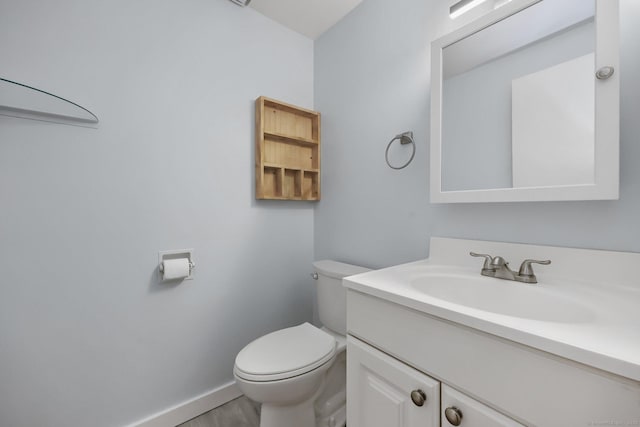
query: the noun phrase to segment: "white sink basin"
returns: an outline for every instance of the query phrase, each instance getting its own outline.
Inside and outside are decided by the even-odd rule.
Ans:
[[[410,280],[410,286],[427,296],[455,304],[487,312],[508,316],[549,322],[570,323],[579,323],[593,321],[596,314],[590,309],[571,300],[552,293],[540,286],[486,277],[480,275],[434,272]]]

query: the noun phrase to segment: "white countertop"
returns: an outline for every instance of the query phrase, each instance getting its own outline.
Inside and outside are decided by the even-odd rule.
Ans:
[[[377,297],[450,321],[488,333],[640,382],[640,286],[630,272],[640,267],[640,254],[623,253],[451,239],[433,238],[431,244],[431,254],[429,259],[383,269],[348,277],[343,282],[347,288]],[[526,298],[531,295],[531,310],[536,310],[535,301],[545,301],[535,296],[551,297],[575,306],[588,315],[579,316],[576,320],[544,321],[528,316],[506,315],[482,310],[431,296],[413,285],[416,280],[440,271],[454,271],[470,277],[480,276],[482,260],[468,257],[468,251],[486,252],[512,260],[516,270],[522,258],[540,258],[543,254],[552,259],[554,269],[543,266],[535,266],[540,283],[533,285],[482,277],[478,282],[481,287],[484,280],[501,282],[497,286],[519,286],[518,292]]]

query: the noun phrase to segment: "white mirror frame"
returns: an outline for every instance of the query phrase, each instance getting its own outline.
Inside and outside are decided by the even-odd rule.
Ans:
[[[619,99],[620,95],[619,44],[619,0],[596,0],[596,62],[594,72],[604,66],[612,66],[615,70],[614,75],[605,80],[597,80],[595,91],[595,169],[594,184],[538,187],[486,189],[480,190],[442,191],[442,103],[443,49],[448,46],[523,10],[541,1],[556,1],[554,0],[513,0],[504,6],[433,42],[431,52],[431,100],[430,199],[432,203],[465,203],[543,201],[608,200],[619,200],[619,118],[620,112]]]

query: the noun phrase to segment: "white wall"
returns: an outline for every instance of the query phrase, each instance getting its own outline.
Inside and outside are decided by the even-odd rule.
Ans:
[[[640,73],[640,3],[634,0],[621,0],[621,197],[618,201],[434,205],[429,204],[428,155],[429,140],[430,42],[464,21],[450,22],[447,11],[453,1],[427,0],[365,0],[362,4],[315,43],[315,107],[323,113],[323,198],[315,212],[315,253],[317,258],[331,258],[377,267],[423,258],[428,255],[429,236],[440,236],[629,251],[640,251],[640,227],[637,222],[640,209],[640,146],[637,142],[640,134],[640,83],[637,78]],[[390,137],[407,130],[414,130],[418,148],[412,165],[401,171],[390,170],[384,162],[384,151]]]
[[[313,43],[249,9],[242,9],[225,0],[56,0],[0,0],[0,75],[56,93],[88,107],[101,118],[98,130],[0,116],[0,426],[117,426],[133,422],[231,381],[234,356],[247,342],[266,332],[311,319],[313,204],[255,202],[253,190],[254,98],[264,95],[313,108]],[[174,287],[156,283],[157,251],[194,247],[197,270],[195,280]]]

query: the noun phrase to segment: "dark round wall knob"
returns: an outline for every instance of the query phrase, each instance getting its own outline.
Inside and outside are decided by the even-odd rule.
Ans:
[[[411,398],[414,404],[419,407],[423,406],[427,399],[426,395],[423,391],[418,389],[411,392]]]
[[[454,426],[458,426],[461,424],[462,418],[462,413],[458,408],[454,407],[449,407],[445,409],[445,416],[447,420],[450,424]]]

